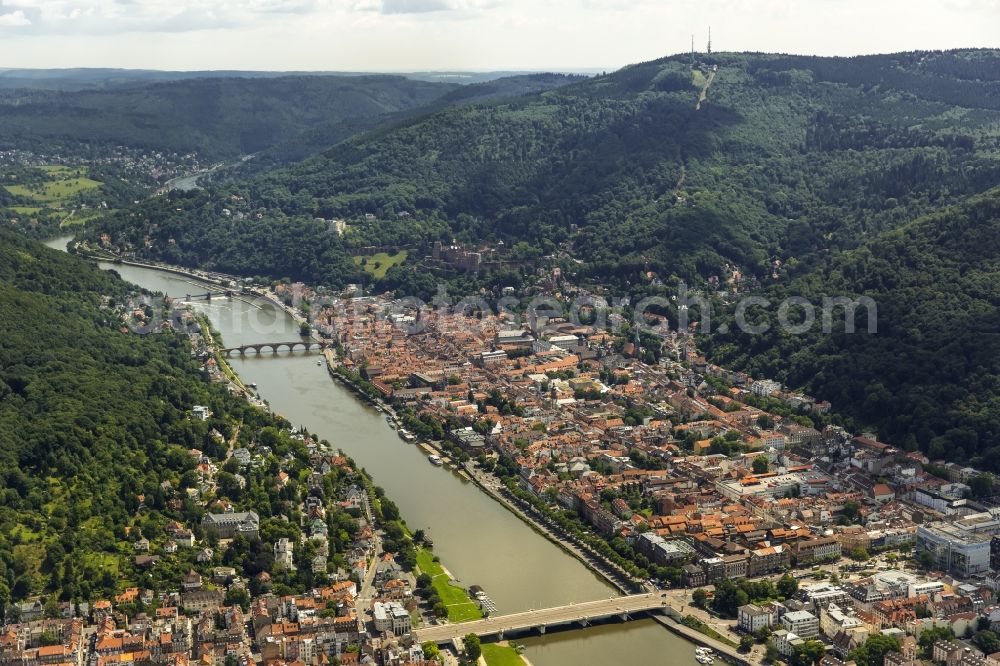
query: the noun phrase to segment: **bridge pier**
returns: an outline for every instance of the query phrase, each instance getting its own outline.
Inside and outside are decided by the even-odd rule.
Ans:
[[[586,628],[590,624],[588,618],[584,617],[585,618],[581,618],[578,622],[582,628]]]
[[[544,635],[546,632],[546,625],[542,624],[543,625],[539,625],[538,629],[541,635]]]

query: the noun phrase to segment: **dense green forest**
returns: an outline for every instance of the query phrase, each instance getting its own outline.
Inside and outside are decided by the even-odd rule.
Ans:
[[[562,246],[587,264],[587,274],[604,280],[634,277],[641,267],[689,278],[720,273],[728,261],[759,275],[768,275],[771,258],[798,259],[807,254],[854,246],[863,238],[996,183],[1000,177],[997,160],[1000,81],[956,77],[950,73],[996,72],[1000,57],[994,52],[901,55],[843,59],[718,54],[701,58],[703,66],[693,74],[686,55],[633,66],[613,74],[511,101],[449,109],[418,121],[361,136],[303,164],[270,173],[247,185],[253,200],[288,213],[351,218],[368,212],[389,220],[404,210],[420,218],[442,218],[458,240],[527,240],[546,251]],[[695,109],[699,89],[717,66],[705,103]],[[395,242],[374,230],[374,244]]]
[[[324,75],[294,76],[212,76],[160,82],[137,79],[130,84],[78,90],[4,89],[0,84],[0,147],[67,156],[90,157],[117,145],[179,154],[196,153],[204,160],[230,159],[240,155],[259,153],[259,164],[272,166],[308,157],[349,137],[419,109],[435,110],[445,106],[554,88],[577,78],[552,73],[509,77],[467,85],[419,80],[393,75],[338,76]]]
[[[271,540],[298,535],[298,503],[306,488],[297,480],[310,461],[304,444],[287,433],[288,424],[230,395],[222,385],[209,383],[193,360],[188,336],[173,332],[141,336],[124,325],[136,288],[76,257],[51,250],[10,231],[0,230],[0,593],[0,615],[7,602],[41,594],[48,604],[99,599],[134,585],[161,591],[176,588],[179,577],[194,567],[205,572],[212,566],[231,565],[250,577],[272,566]],[[207,563],[195,563],[195,549],[180,550],[149,571],[136,566],[133,544],[141,535],[154,543],[152,553],[161,552],[170,519],[192,527],[201,538],[200,519],[212,497],[228,500],[240,509],[257,511],[261,517],[261,537],[269,543],[241,541]],[[232,466],[224,465],[215,478],[217,488],[198,503],[186,491],[202,487],[191,448],[217,460],[224,458],[230,441],[235,445],[267,444],[273,452],[261,465],[244,470],[245,485],[236,484]],[[337,509],[328,515],[332,564],[349,548],[356,522]],[[306,567],[275,577],[276,589],[288,592],[306,589],[314,582]],[[341,492],[349,482],[364,483],[359,476],[338,470],[325,477],[323,493]],[[292,481],[280,490],[274,483],[279,458],[290,454]],[[214,414],[207,422],[190,418],[192,406],[207,405]],[[145,307],[150,315],[159,307],[154,300]]]
[[[852,251],[827,258],[789,282],[763,293],[776,304],[788,296],[803,296],[818,306],[825,295],[868,296],[877,303],[877,334],[867,334],[868,311],[858,308],[855,333],[845,333],[841,311],[835,311],[833,334],[822,334],[819,325],[801,336],[782,332],[775,319],[776,308],[754,311],[752,322],[770,324],[768,332],[750,336],[733,327],[733,333],[706,337],[707,348],[719,362],[745,368],[755,374],[782,379],[793,386],[803,386],[832,401],[836,410],[851,417],[855,427],[875,427],[880,437],[911,450],[923,450],[933,459],[970,460],[985,469],[1000,471],[1000,321],[1000,189],[994,189],[968,201],[921,218],[883,234]]]
[[[277,166],[281,166],[306,159],[353,136],[382,125],[394,125],[451,106],[512,97],[557,88],[584,77],[550,73],[540,73],[503,77],[489,81],[453,86],[439,98],[423,106],[406,108],[383,115],[370,115],[336,118],[322,122],[288,139],[281,141],[257,154],[253,160],[241,164],[238,169],[224,174],[226,178],[251,176]]]
[[[367,75],[361,72],[335,71],[209,70],[183,71],[105,68],[0,68],[0,88],[71,91],[106,89],[166,82],[213,78],[240,78],[263,79],[293,76],[322,76],[359,77]],[[532,78],[538,75],[514,71],[498,71],[468,72],[435,71],[399,73],[403,77],[416,81],[470,85],[493,82],[502,79]]]
[[[144,202],[138,209],[146,220],[157,226],[154,230],[135,223],[135,210],[120,211],[88,227],[85,237],[95,241],[101,233],[113,233],[117,243],[140,245],[147,234],[151,240],[149,247],[144,248],[144,256],[180,265],[197,266],[248,276],[279,276],[325,284],[343,284],[366,279],[364,270],[354,263],[341,238],[325,223],[302,217],[279,218],[272,214],[259,218],[253,210],[242,211],[236,202],[221,200],[203,191],[176,192]],[[222,214],[229,206],[243,215],[242,219]],[[198,242],[192,242],[196,230]]]
[[[207,160],[230,158],[259,151],[293,139],[302,132],[324,124],[376,119],[388,113],[425,105],[455,89],[456,85],[416,81],[397,76],[354,77],[311,76],[268,78],[207,78],[74,92],[13,90],[0,92],[0,146],[70,156],[117,145],[179,153],[197,153]]]

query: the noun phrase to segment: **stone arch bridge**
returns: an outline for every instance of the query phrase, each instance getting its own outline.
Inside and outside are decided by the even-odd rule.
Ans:
[[[277,353],[283,350],[292,351],[299,349],[306,351],[317,350],[323,350],[331,347],[331,343],[320,341],[312,341],[296,340],[298,341],[276,342],[271,342],[252,344],[247,344],[239,346],[220,349],[221,354],[226,357],[236,354],[243,356],[250,352],[260,355],[267,351],[273,353]]]

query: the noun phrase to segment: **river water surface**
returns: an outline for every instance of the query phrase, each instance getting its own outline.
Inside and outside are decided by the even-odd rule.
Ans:
[[[257,383],[258,391],[275,412],[327,440],[353,458],[398,505],[410,529],[424,528],[433,539],[435,552],[463,586],[480,585],[495,602],[500,614],[610,597],[618,593],[595,574],[510,513],[472,483],[443,468],[432,466],[418,447],[403,442],[375,409],[360,401],[347,389],[332,380],[318,353],[282,352],[260,356],[232,357],[231,364],[245,383]],[[692,645],[651,620],[644,620],[515,639],[526,646],[525,656],[536,666],[695,664]],[[195,304],[197,309],[206,314],[227,345],[298,340],[298,326],[286,313],[268,303],[222,298]],[[102,268],[116,270],[126,281],[176,297],[198,292],[198,286],[182,276],[156,270],[123,265],[101,264]],[[66,237],[47,242],[50,247],[65,249]]]

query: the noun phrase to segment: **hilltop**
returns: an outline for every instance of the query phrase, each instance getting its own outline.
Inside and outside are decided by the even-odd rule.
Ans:
[[[737,54],[702,56],[693,68],[688,55],[669,57],[536,94],[448,108],[358,135],[304,162],[223,187],[282,217],[335,218],[357,221],[346,243],[392,246],[412,245],[426,251],[435,239],[473,243],[527,241],[547,254],[559,250],[582,262],[581,276],[621,285],[634,282],[642,270],[696,280],[738,268],[762,279],[770,275],[774,258],[793,265],[815,255],[854,247],[866,238],[985,189],[1000,180],[997,152],[1000,99],[995,50],[838,58]],[[198,248],[222,226],[235,241],[241,232],[218,218],[196,225],[167,221],[180,251]],[[269,226],[273,246],[282,246],[283,224]],[[405,273],[387,276],[405,286]]]

